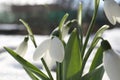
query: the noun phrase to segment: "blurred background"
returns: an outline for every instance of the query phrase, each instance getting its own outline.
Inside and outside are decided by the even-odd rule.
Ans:
[[[31,80],[27,74],[24,71],[22,67],[19,63],[15,62],[15,59],[7,53],[3,48],[3,46],[5,46],[15,50],[18,45],[23,41],[25,35],[23,34],[27,34],[27,32],[23,25],[19,20],[20,19],[22,19],[28,23],[32,29],[33,33],[36,34],[35,37],[37,44],[39,44],[43,41],[47,39],[48,39],[49,36],[48,36],[52,31],[54,29],[59,25],[59,22],[65,13],[69,13],[69,17],[68,20],[76,19],[77,18],[78,8],[80,0],[0,0],[0,67],[1,65],[0,72],[0,80],[9,80],[7,79],[16,80]],[[103,25],[105,24],[109,24],[111,29],[112,28],[114,27],[114,29],[108,30],[103,34],[103,37],[109,41],[114,49],[120,52],[120,31],[119,24],[117,24],[114,26],[110,24],[106,18],[106,17],[103,10],[103,0],[100,0],[100,4],[96,21],[93,33],[97,30]],[[91,20],[93,14],[94,8],[94,0],[82,0],[83,8],[83,25],[84,33],[86,33],[86,31]],[[29,42],[29,48],[27,53],[26,54],[25,59],[26,59],[31,62],[38,66],[40,69],[41,67],[41,66],[40,62],[33,61],[32,57],[35,49],[33,44],[31,43],[33,42]],[[105,74],[105,78],[102,80],[109,80]],[[91,36],[90,40],[92,41],[93,36]],[[115,0],[119,3],[120,3],[120,0]],[[76,26],[75,24],[71,26],[73,27]],[[91,62],[91,60],[87,61],[90,62]],[[89,62],[88,65],[89,67]]]
[[[33,31],[33,33],[38,34],[45,35],[49,35],[54,28],[58,26],[59,22],[65,13],[69,13],[70,15],[68,19],[70,20],[72,19],[76,19],[77,17],[77,12],[80,0],[0,0],[0,33],[3,34],[26,34],[25,28],[23,26],[19,21],[19,19],[23,19],[24,20],[29,24]],[[86,33],[86,31],[92,17],[92,15],[94,8],[94,0],[83,0],[83,26]],[[100,0],[100,5],[96,22],[95,26],[96,26],[94,30],[95,31],[104,24],[110,24],[106,18],[106,17],[103,10],[103,0]],[[120,0],[115,0],[119,3],[120,1]]]

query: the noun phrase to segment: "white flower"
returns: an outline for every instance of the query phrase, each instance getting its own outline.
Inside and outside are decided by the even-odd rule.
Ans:
[[[17,53],[21,56],[23,57],[25,54],[28,48],[28,37],[25,37],[25,38],[21,44],[16,48],[16,53]]]
[[[36,60],[41,59],[43,56],[44,59],[48,59],[49,60],[47,57],[48,54],[50,59],[51,57],[52,61],[62,62],[64,58],[64,47],[62,43],[59,39],[60,38],[54,37],[52,39],[48,39],[44,41],[39,45],[35,51],[34,56],[33,54],[33,59]]]
[[[64,40],[65,38],[68,34],[70,27],[69,27],[65,25],[64,25],[61,30],[62,39]],[[53,36],[59,36],[59,31],[58,33],[59,29],[58,31],[59,28],[58,27],[54,29],[52,33]]]
[[[115,25],[117,21],[119,24],[120,22],[120,6],[113,0],[104,0],[104,11],[108,20],[109,20],[111,24]]]
[[[104,54],[103,59],[104,67],[110,79],[111,80],[120,80],[120,55],[119,55],[112,50],[113,49],[109,49],[105,51]]]
[[[62,39],[64,39],[68,34],[70,28],[67,26],[63,26],[62,31]]]

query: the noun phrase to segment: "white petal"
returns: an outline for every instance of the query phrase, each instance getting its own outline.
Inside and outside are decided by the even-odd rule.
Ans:
[[[106,51],[105,52],[103,58],[104,67],[110,79],[111,80],[119,80],[120,78],[120,56],[117,54],[112,50],[108,50]]]
[[[67,26],[63,26],[62,29],[62,38],[63,40],[68,33],[69,29],[69,27]]]
[[[119,4],[118,4],[113,0],[109,2],[111,2],[111,4],[110,4],[112,8],[109,10],[113,11],[111,12],[113,16],[115,16],[117,22],[120,23],[120,8]]]
[[[49,51],[47,51],[47,53],[43,56],[45,57],[43,57],[47,65],[50,70],[54,67],[55,63],[55,62],[51,57],[49,53]]]
[[[50,49],[49,53],[50,51],[50,55],[55,61],[59,62],[62,62],[64,58],[64,47],[61,41],[56,37],[54,37],[51,41],[51,45],[49,51]]]
[[[44,52],[45,54],[49,48],[51,39],[46,39],[48,40],[43,41],[36,49],[33,55],[33,59],[36,60],[37,60],[43,57],[44,56]]]
[[[111,9],[110,9],[112,13],[112,15],[116,17],[120,17],[120,8],[119,4],[114,1],[115,0],[110,0],[109,3],[109,5]]]
[[[111,3],[114,3],[113,0],[108,1],[110,0],[105,0],[104,3],[104,11],[108,20],[109,20],[111,24],[115,25],[116,23],[115,14],[114,16],[113,9],[114,11],[113,5],[115,5]]]
[[[120,17],[116,17],[117,22],[120,23]]]
[[[16,53],[17,53],[21,56],[23,57],[27,51],[28,47],[28,41],[23,41],[16,49]]]

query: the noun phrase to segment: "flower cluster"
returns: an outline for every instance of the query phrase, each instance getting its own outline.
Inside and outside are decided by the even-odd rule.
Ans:
[[[51,68],[51,64],[56,63],[56,79],[59,80],[89,80],[87,79],[94,80],[102,80],[102,79],[104,72],[104,68],[107,73],[110,79],[113,80],[119,80],[120,78],[119,73],[120,75],[120,55],[115,52],[112,48],[108,41],[103,39],[102,36],[103,32],[110,27],[108,25],[104,25],[96,32],[94,37],[90,45],[90,47],[87,47],[89,40],[90,35],[92,32],[93,27],[94,29],[94,25],[100,0],[94,0],[95,4],[95,7],[94,14],[92,18],[91,22],[88,28],[87,34],[85,35],[85,39],[83,39],[84,37],[82,29],[82,4],[81,2],[79,7],[78,14],[78,19],[71,20],[67,21],[68,15],[69,14],[65,14],[60,22],[59,26],[51,33],[51,37],[42,42],[38,47],[37,44],[36,44],[34,36],[31,29],[30,28],[26,22],[22,20],[20,20],[24,25],[26,28],[28,32],[28,35],[16,50],[17,51],[14,51],[10,49],[5,47],[6,50],[21,64],[30,77],[34,80],[40,80],[38,79],[47,80],[54,80],[54,79],[51,74],[50,70]],[[104,11],[109,22],[114,25],[118,22],[119,24],[120,22],[120,8],[118,4],[113,0],[104,0]],[[41,60],[46,71],[48,75],[47,75],[44,73],[34,65],[23,58],[22,58],[25,54],[27,50],[29,37],[30,38],[36,48],[33,56],[33,60]],[[100,40],[102,40],[101,43],[101,44],[96,51],[91,63],[89,69],[88,73],[84,73],[85,68],[88,59],[92,53],[92,52]],[[71,27],[71,24],[75,22],[77,22],[77,26],[75,27],[74,28],[69,35],[68,41],[63,40],[68,33]],[[49,63],[48,61],[49,59]]]
[[[46,60],[44,61],[48,61],[49,59],[49,65],[47,66],[52,66],[50,64],[51,64],[56,61],[61,63],[63,61],[65,52],[64,51],[64,47],[62,43],[59,39],[60,38],[54,37],[52,39],[48,39],[44,41],[39,45],[35,51],[34,56],[33,54],[33,59],[36,60],[40,60],[42,57]]]
[[[100,44],[102,44],[104,50],[104,54],[103,59],[104,67],[108,75],[111,80],[119,80],[120,78],[119,73],[120,75],[120,55],[113,50],[110,45],[107,41],[104,41]],[[119,24],[120,22],[120,8],[119,4],[118,4],[113,0],[104,0],[104,10],[107,18],[110,22],[111,24],[115,25],[117,21]],[[105,46],[108,45],[107,47]]]
[[[107,18],[110,22],[111,24],[115,25],[117,21],[119,24],[120,22],[120,8],[119,4],[118,4],[113,0],[104,0],[104,10]]]

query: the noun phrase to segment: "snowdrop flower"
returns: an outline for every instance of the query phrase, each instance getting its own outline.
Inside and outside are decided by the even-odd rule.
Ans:
[[[42,42],[37,48],[34,53],[33,58],[35,60],[41,59],[43,57],[45,60],[45,62],[47,58],[48,59],[47,57],[48,55],[51,61],[56,61],[61,63],[63,61],[64,57],[64,47],[62,43],[59,39],[60,38],[54,37],[52,39],[48,39]]]
[[[120,78],[120,55],[116,53],[116,52],[111,49],[110,44],[106,41],[104,41],[102,42],[103,48],[105,51],[104,52],[103,59],[104,67],[110,79],[111,80],[119,80]]]
[[[63,40],[66,36],[66,34],[67,36],[70,28],[67,26],[65,28],[65,25],[62,29],[62,38]]]
[[[115,25],[117,21],[119,24],[120,22],[120,6],[113,0],[104,0],[104,11],[106,15],[107,18],[111,24]]]
[[[63,26],[61,32],[62,37],[63,41],[64,39],[68,34],[70,27],[66,26]],[[58,36],[59,38],[59,32],[58,28],[59,27],[55,28],[51,34],[54,36]]]
[[[25,54],[28,48],[28,37],[25,37],[25,38],[21,44],[16,48],[16,52],[21,56],[23,57]]]

